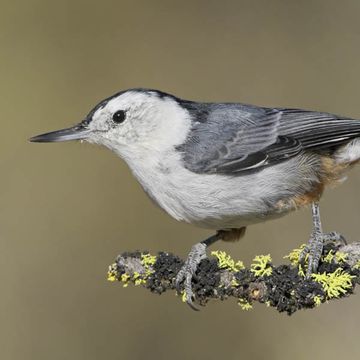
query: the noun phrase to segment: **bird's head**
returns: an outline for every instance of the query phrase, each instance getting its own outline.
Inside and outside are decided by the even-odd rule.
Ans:
[[[180,100],[173,96],[156,90],[138,89],[130,89],[116,94],[102,101],[92,109],[83,121],[72,127],[39,135],[31,138],[30,142],[57,142],[73,140],[82,140],[106,146],[126,158],[135,153],[146,155],[146,152],[165,150],[179,144],[185,140],[191,121],[188,113],[180,104]]]

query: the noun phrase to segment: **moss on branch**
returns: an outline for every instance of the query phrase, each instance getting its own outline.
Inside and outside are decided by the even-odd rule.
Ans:
[[[201,305],[206,305],[210,299],[224,300],[230,298],[235,298],[242,309],[250,310],[255,302],[259,302],[275,308],[280,312],[285,312],[290,315],[298,310],[317,307],[325,302],[353,294],[355,285],[360,283],[360,243],[354,243],[347,245],[329,243],[324,246],[324,250],[317,274],[313,274],[311,280],[305,277],[307,263],[299,263],[299,256],[302,248],[293,250],[290,254],[284,257],[289,260],[290,264],[273,265],[270,255],[259,255],[255,257],[250,267],[246,268],[242,262],[234,260],[223,251],[213,251],[210,257],[201,261],[197,273],[193,280],[193,290],[196,295],[196,302]],[[126,252],[118,256],[115,262],[109,267],[108,276],[108,281],[119,281],[125,287],[131,284],[144,287],[154,293],[160,294],[169,290],[175,291],[175,278],[184,261],[172,253],[160,252],[156,255],[152,255],[147,252]],[[180,298],[184,299],[183,292]]]

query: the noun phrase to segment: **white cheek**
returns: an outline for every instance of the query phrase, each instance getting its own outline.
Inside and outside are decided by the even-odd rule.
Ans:
[[[150,150],[153,149],[159,151],[166,151],[171,148],[184,142],[191,127],[191,120],[188,112],[179,105],[173,99],[163,99],[159,105],[149,108],[146,114],[141,119],[143,124],[139,124],[137,131],[136,129],[137,134],[141,140],[143,146]]]
[[[122,96],[118,99],[111,100],[105,108],[100,110],[96,115],[94,121],[94,131],[89,141],[94,143],[103,145],[110,149],[123,158],[137,175],[146,173],[148,168],[152,168],[162,164],[168,153],[174,150],[176,146],[182,144],[186,139],[191,128],[191,119],[187,110],[183,108],[174,100],[170,98],[159,98],[152,96],[142,94],[131,93]],[[109,129],[109,118],[111,114],[120,108],[127,109],[127,117],[124,123]]]
[[[191,127],[191,120],[188,112],[179,105],[173,99],[158,99],[147,96],[142,96],[136,104],[136,97],[132,99],[133,103],[128,112],[128,119],[120,126],[109,133],[113,141],[128,146],[128,149],[121,149],[120,155],[124,151],[126,151],[126,155],[131,157],[131,152],[136,159],[140,153],[142,158],[165,152],[184,142]],[[111,104],[114,109],[120,106],[126,107],[126,104]]]

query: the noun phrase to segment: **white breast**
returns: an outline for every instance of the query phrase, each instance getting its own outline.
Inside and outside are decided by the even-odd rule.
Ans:
[[[148,195],[163,209],[170,215],[179,221],[183,221],[207,228],[215,229],[236,228],[283,215],[287,212],[275,212],[276,203],[281,200],[310,191],[311,185],[317,180],[313,166],[301,166],[304,159],[296,158],[281,164],[267,168],[257,173],[240,176],[231,176],[208,174],[196,174],[185,169],[182,165],[179,154],[169,151],[156,161],[143,162],[139,163],[135,162],[128,163],[134,174]],[[310,160],[307,164],[313,164]]]

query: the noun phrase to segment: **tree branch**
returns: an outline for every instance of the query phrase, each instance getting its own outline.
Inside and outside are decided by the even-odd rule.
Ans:
[[[353,294],[355,285],[360,283],[360,242],[347,245],[330,243],[325,244],[318,271],[310,280],[305,278],[307,259],[304,264],[300,264],[299,255],[304,246],[294,250],[284,258],[289,258],[290,263],[277,266],[272,264],[270,255],[256,256],[249,268],[245,268],[241,261],[236,262],[223,252],[217,251],[212,252],[212,257],[202,260],[193,281],[193,289],[198,304],[205,306],[210,299],[218,299],[223,300],[234,297],[243,310],[250,310],[254,302],[263,303],[270,307],[274,307],[280,312],[285,312],[290,315],[301,309],[307,309],[316,307],[325,302]],[[155,256],[145,252],[135,252],[126,252],[118,256],[114,264],[110,265],[108,273],[108,281],[121,281],[124,287],[131,283],[144,287],[154,293],[160,294],[168,290],[175,290],[175,281],[176,275],[185,261],[170,253],[160,252]]]

